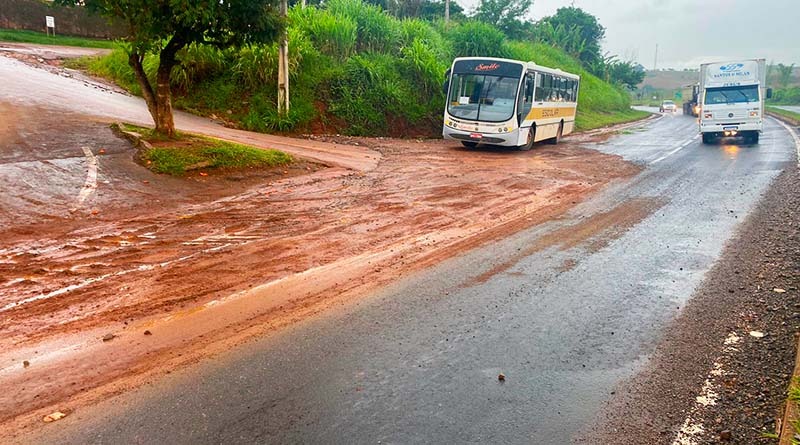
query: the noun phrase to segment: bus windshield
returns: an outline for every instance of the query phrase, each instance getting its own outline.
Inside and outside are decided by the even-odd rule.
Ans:
[[[514,113],[515,103],[519,81],[519,77],[506,77],[493,75],[473,74],[454,74],[451,81],[450,94],[448,102],[448,113],[454,117],[477,121],[500,122],[510,120]]]
[[[757,85],[752,85],[748,86],[737,86],[713,88],[706,89],[705,104],[721,104],[740,103],[759,102],[759,93]]]

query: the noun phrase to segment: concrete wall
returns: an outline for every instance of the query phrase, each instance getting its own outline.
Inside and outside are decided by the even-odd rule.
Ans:
[[[110,25],[105,18],[90,14],[84,7],[75,7],[71,8],[56,6],[49,2],[42,0],[0,0],[0,28],[31,30],[45,32],[45,16],[49,15],[55,18],[56,34],[98,38],[107,38],[120,37],[124,31],[119,27]]]

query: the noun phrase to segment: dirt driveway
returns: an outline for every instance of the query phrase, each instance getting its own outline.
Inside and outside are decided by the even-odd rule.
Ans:
[[[347,140],[380,153],[374,168],[364,171],[302,163],[294,171],[253,178],[204,181],[198,178],[176,179],[154,175],[132,164],[132,149],[83,116],[64,114],[58,119],[38,108],[6,104],[5,115],[25,116],[0,129],[0,177],[3,187],[0,239],[0,385],[8,389],[0,395],[0,422],[68,402],[71,408],[115,389],[102,388],[123,377],[163,368],[219,340],[257,328],[272,327],[315,312],[471,248],[557,216],[609,182],[635,174],[640,169],[615,157],[580,147],[578,137],[556,147],[542,146],[531,152],[467,150],[451,142],[379,139]],[[47,147],[45,142],[60,135],[73,142]]]

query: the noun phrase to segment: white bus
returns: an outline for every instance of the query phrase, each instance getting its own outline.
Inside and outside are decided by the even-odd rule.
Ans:
[[[467,57],[455,59],[449,71],[445,88],[448,100],[444,115],[443,138],[461,141],[466,147],[473,147],[479,144],[515,147],[527,151],[538,141],[558,142],[561,136],[571,133],[574,129],[580,80],[579,76],[556,69],[540,66],[535,63],[504,59]]]

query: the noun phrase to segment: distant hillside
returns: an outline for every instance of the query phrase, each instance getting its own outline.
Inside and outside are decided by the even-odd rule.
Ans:
[[[637,87],[642,88],[648,86],[653,89],[660,90],[675,90],[698,81],[699,75],[699,71],[673,71],[663,70],[656,71],[648,70],[644,79]]]
[[[697,82],[699,77],[699,72],[695,71],[649,70],[646,73],[645,79],[637,86],[641,89],[647,86],[651,89],[660,90],[677,90],[684,86]],[[793,76],[789,86],[800,86],[800,67],[795,67],[793,71]],[[778,88],[777,81],[777,73],[773,72],[767,82],[771,87]]]

